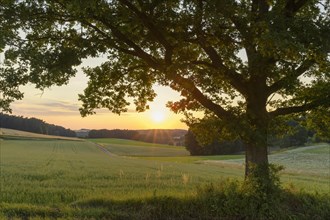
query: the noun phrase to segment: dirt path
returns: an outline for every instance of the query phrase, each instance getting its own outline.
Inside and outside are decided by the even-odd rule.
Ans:
[[[112,153],[104,147],[101,145],[96,143],[90,142],[91,143],[92,143],[96,146],[103,152],[109,156],[112,157],[117,157],[118,155]]]

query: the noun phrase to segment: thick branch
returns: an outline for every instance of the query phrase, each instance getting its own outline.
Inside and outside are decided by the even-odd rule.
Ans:
[[[270,117],[273,118],[281,115],[285,115],[297,113],[303,112],[312,109],[316,107],[313,105],[302,105],[300,106],[296,106],[284,108],[279,108],[271,112],[269,112]]]
[[[310,110],[314,109],[320,106],[325,106],[325,107],[329,106],[329,103],[324,105],[322,105],[319,101],[315,101],[303,105],[297,106],[287,107],[283,108],[279,108],[271,112],[269,112],[269,116],[272,118],[274,118],[278,116],[291,114],[304,112]]]
[[[264,13],[268,12],[269,8],[269,4],[267,0],[253,0],[252,3],[251,11],[254,13],[264,14]]]
[[[124,0],[119,0],[122,4],[126,5],[128,9],[129,9],[137,15],[137,16],[143,23],[151,32],[154,37],[166,48],[171,47],[171,45],[157,28],[152,22],[152,21],[147,15],[143,13],[134,6],[130,1]]]
[[[195,24],[195,28],[197,35],[197,39],[191,40],[187,40],[191,43],[196,44],[202,48],[211,60],[211,65],[207,64],[207,66],[212,67],[220,71],[220,72],[229,82],[233,87],[243,95],[246,95],[246,86],[244,83],[244,78],[238,73],[234,70],[228,67],[224,64],[223,60],[217,52],[207,41],[205,36],[205,32],[203,30],[203,4],[200,0],[197,5]],[[217,7],[218,10],[225,16],[230,18],[234,17],[232,11],[229,11],[226,9],[231,7]],[[221,2],[221,4],[228,5],[232,5],[232,2],[228,1],[224,2]],[[192,62],[195,63],[197,62]]]
[[[86,21],[80,21],[84,24],[88,26],[101,35],[107,39],[106,43],[110,46],[116,49],[121,52],[135,56],[137,56],[137,53],[135,51],[127,49],[120,47],[114,43],[113,43],[111,38],[109,38],[108,34],[103,31],[96,26]]]
[[[284,10],[284,12],[287,17],[291,17],[299,11],[309,0],[297,0],[299,1],[293,0],[287,0],[286,3]]]
[[[207,46],[203,43],[201,43],[204,50],[211,60],[213,65],[219,69],[220,69],[221,73],[228,79],[230,84],[238,91],[245,96],[247,93],[246,85],[244,83],[244,78],[239,74],[235,71],[231,69],[224,65],[222,60],[221,58],[213,47],[209,46]]]
[[[132,48],[135,52],[134,54],[130,54],[136,56],[137,56],[143,60],[151,66],[156,69],[157,69],[159,65],[154,57],[143,50],[140,46],[136,44],[118,29],[102,17],[98,17],[94,16],[94,20],[95,19],[103,24],[110,29],[113,35],[120,41],[124,43],[128,46]]]
[[[128,9],[135,13],[140,20],[148,29],[152,35],[156,39],[163,45],[166,51],[165,54],[165,62],[170,65],[171,61],[173,47],[171,44],[164,36],[161,32],[152,21],[152,19],[148,17],[145,13],[142,12],[137,8],[129,1],[125,0],[120,0],[121,3],[127,6]]]
[[[183,88],[190,92],[195,99],[206,108],[212,111],[220,118],[229,120],[227,119],[233,118],[233,115],[220,106],[214,103],[209,99],[196,87],[192,81],[183,77],[177,74],[169,73],[169,77],[176,83],[180,85]],[[132,41],[124,34],[108,22],[106,20],[98,18],[103,24],[110,28],[114,36],[133,48],[136,53],[136,55],[142,59],[155,69],[162,71],[161,67],[155,60],[152,56],[145,52],[137,45]]]
[[[233,23],[237,30],[240,34],[242,40],[240,41],[244,46],[248,54],[246,55],[253,54],[256,52],[253,36],[254,31],[249,31],[251,30],[251,26],[250,21],[247,21],[246,18],[241,17],[243,16],[238,16],[239,12],[236,11],[238,7],[237,5],[230,1],[226,1],[226,3],[223,3],[230,5],[227,7],[219,7],[217,8],[222,15],[227,18]],[[252,5],[252,12],[257,13],[259,2],[259,0],[253,0]],[[235,42],[238,43],[240,42]]]
[[[190,92],[195,99],[202,105],[213,112],[220,118],[225,120],[229,120],[234,117],[231,113],[227,111],[219,105],[216,104],[202,93],[194,84],[191,80],[185,78],[177,74],[172,74],[172,80],[186,90]]]
[[[285,87],[288,83],[288,81],[296,79],[303,74],[310,68],[313,66],[314,62],[310,60],[305,60],[302,64],[291,73],[285,76],[279,80],[275,82],[275,83],[268,87],[268,95],[270,95],[275,92]]]
[[[192,81],[181,76],[177,74],[169,73],[168,75],[174,82],[178,84],[183,88],[190,92],[195,99],[202,105],[206,108],[212,111],[220,118],[230,120],[228,119],[233,118],[233,115],[220,106],[216,104],[209,99],[196,87]],[[156,69],[163,71],[162,67],[152,56],[145,52],[142,48],[137,45],[124,34],[107,21],[101,18],[95,18],[108,27],[112,32],[114,36],[129,46],[133,48],[136,53],[136,55],[146,62],[151,66]]]

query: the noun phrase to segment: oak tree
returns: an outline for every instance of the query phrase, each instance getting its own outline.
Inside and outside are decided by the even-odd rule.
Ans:
[[[216,135],[226,137],[239,136],[246,146],[246,174],[250,174],[249,163],[261,167],[268,164],[267,147],[267,136],[271,123],[279,117],[313,110],[322,107],[328,114],[330,103],[330,63],[329,59],[330,45],[330,35],[329,0],[177,0],[96,0],[92,1],[76,0],[27,0],[16,1],[0,10],[11,10],[11,17],[6,18],[19,24],[14,41],[7,48],[5,69],[16,69],[9,76],[1,75],[0,81],[7,86],[3,88],[5,97],[12,97],[5,90],[12,84],[12,88],[17,88],[17,79],[24,79],[21,84],[31,82],[41,89],[55,84],[62,85],[75,75],[74,67],[80,65],[83,58],[103,56],[108,60],[96,67],[83,69],[89,79],[88,85],[80,99],[83,103],[80,111],[83,116],[94,114],[95,109],[106,108],[115,113],[126,112],[130,96],[133,100],[137,111],[144,111],[156,95],[153,89],[154,84],[168,86],[181,93],[181,101],[167,103],[174,112],[184,112],[189,125],[199,127],[205,137]],[[192,117],[193,111],[205,111],[205,117],[201,119]],[[267,169],[263,172],[268,175]]]

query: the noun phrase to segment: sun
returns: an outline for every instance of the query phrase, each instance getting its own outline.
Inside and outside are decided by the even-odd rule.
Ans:
[[[165,113],[160,111],[156,111],[151,113],[151,117],[153,121],[159,123],[164,121],[165,119]]]

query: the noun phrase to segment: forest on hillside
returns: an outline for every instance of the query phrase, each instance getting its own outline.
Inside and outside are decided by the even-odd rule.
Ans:
[[[75,131],[56,125],[47,123],[44,121],[40,119],[34,118],[29,118],[21,116],[16,116],[5,114],[0,114],[0,127],[3,128],[15,129],[18,130],[30,132],[41,134],[52,135],[70,137],[76,137],[76,135]]]

